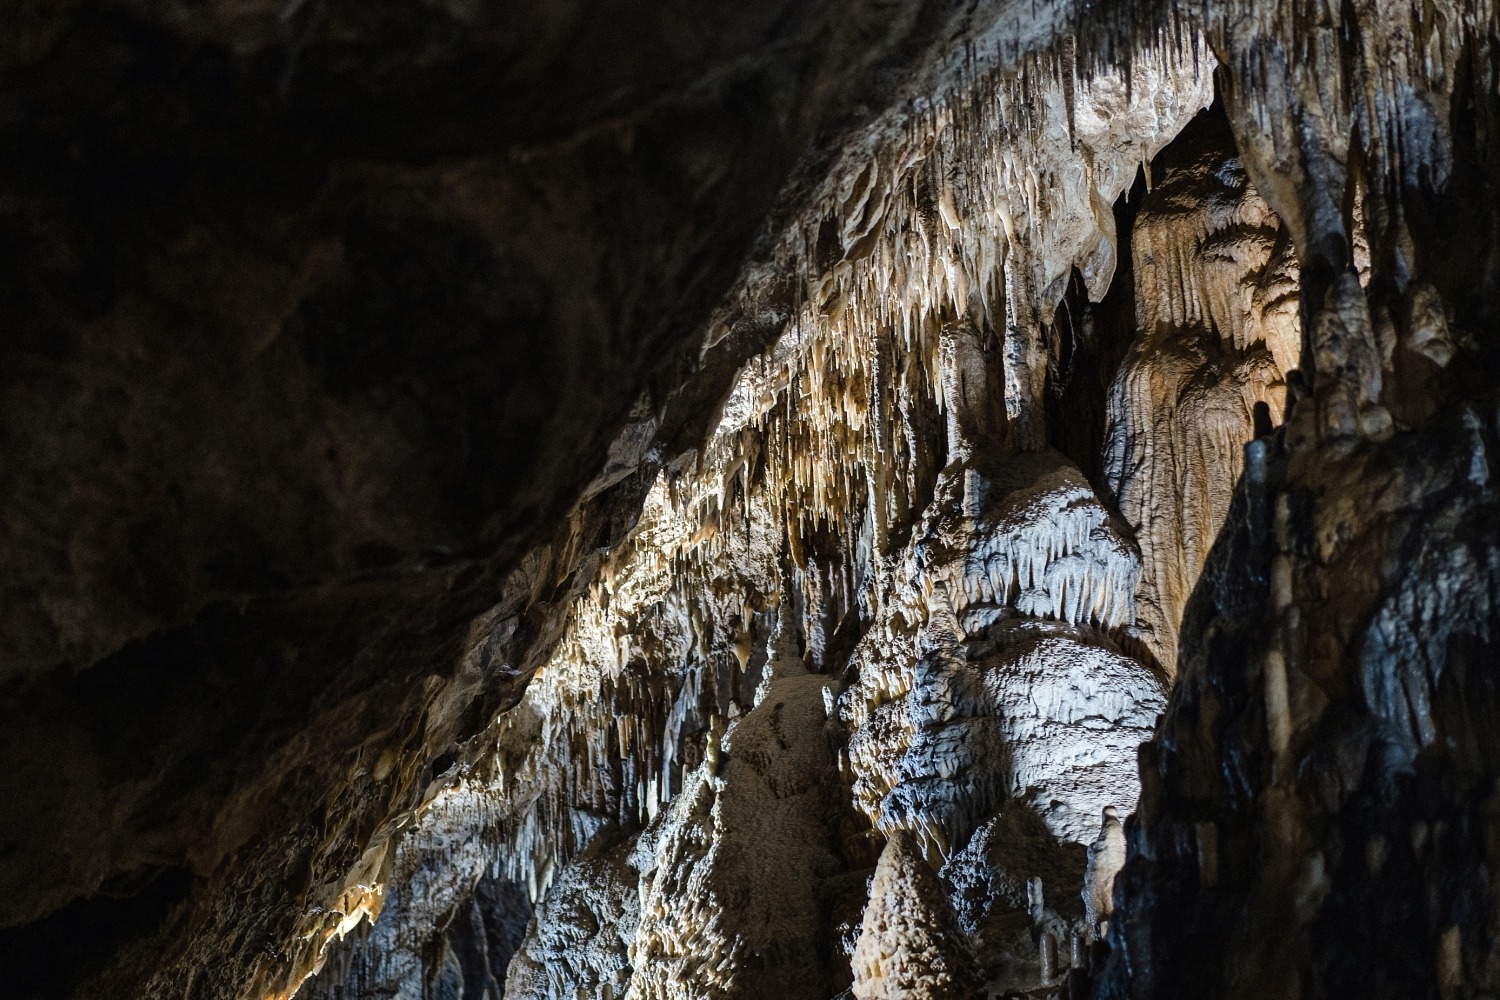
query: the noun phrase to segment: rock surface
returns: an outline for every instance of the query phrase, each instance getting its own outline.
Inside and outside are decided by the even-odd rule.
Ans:
[[[7,308],[0,469],[0,963],[16,996],[405,998],[1036,997],[1488,996],[1497,990],[1492,654],[1500,626],[1500,546],[1491,457],[1500,441],[1494,73],[1500,22],[1490,0],[1129,2],[753,4],[204,3],[75,1],[0,13],[0,133],[17,155],[0,164],[0,294]]]

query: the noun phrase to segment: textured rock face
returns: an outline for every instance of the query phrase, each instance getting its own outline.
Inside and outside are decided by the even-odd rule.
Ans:
[[[1459,64],[1488,65],[1493,55],[1451,26],[1492,11],[1435,7],[1416,13],[1372,6],[1349,12],[1359,29],[1312,17],[1294,42],[1266,21],[1221,25],[1231,67],[1233,123],[1252,174],[1293,233],[1303,259],[1302,295],[1309,334],[1288,425],[1252,448],[1233,514],[1184,623],[1182,682],[1159,737],[1143,760],[1143,792],[1104,995],[1482,995],[1492,987],[1493,916],[1484,800],[1493,781],[1480,731],[1489,696],[1471,685],[1470,657],[1489,658],[1494,610],[1488,474],[1495,356],[1482,330],[1493,310],[1493,283],[1479,275],[1493,251],[1480,232],[1493,207],[1479,189],[1494,167],[1472,137],[1492,113]],[[1432,374],[1458,360],[1462,341],[1470,369],[1444,382]],[[1352,97],[1287,84],[1314,76]],[[1319,46],[1336,31],[1360,40],[1354,47]]]
[[[503,981],[505,997],[529,998],[568,996],[624,996],[630,980],[630,948],[640,926],[641,904],[637,888],[639,874],[630,864],[629,843],[624,849],[595,857],[585,856],[567,867],[549,891]]]
[[[1161,180],[1143,204],[1132,238],[1138,339],[1132,346],[1111,389],[1104,470],[1120,512],[1131,523],[1144,557],[1137,630],[1159,662],[1174,673],[1181,614],[1225,517],[1242,470],[1243,445],[1254,436],[1254,407],[1264,403],[1267,421],[1280,422],[1285,402],[1285,373],[1297,368],[1301,342],[1294,249],[1279,220],[1250,184],[1222,120],[1207,118],[1178,144],[1181,152],[1164,162]]]
[[[530,998],[1487,996],[1495,986],[1493,657],[1500,574],[1491,456],[1500,442],[1493,127],[1496,12],[1483,1],[1163,4],[1012,3],[388,5],[67,3],[0,14],[0,130],[22,154],[0,167],[7,315],[0,546],[0,962],[19,996]]]
[[[1230,74],[1231,116],[1250,174],[1294,235],[1303,263],[1304,368],[1286,425],[1252,445],[1229,519],[1184,618],[1180,683],[1160,732],[1142,759],[1142,804],[1131,832],[1105,996],[1481,996],[1495,990],[1493,855],[1489,804],[1495,778],[1488,667],[1494,660],[1496,601],[1492,453],[1494,446],[1493,246],[1492,153],[1477,139],[1493,116],[1493,98],[1467,67],[1493,65],[1488,44],[1454,29],[1467,18],[1492,18],[1491,9],[1433,5],[1417,12],[1369,4],[1350,12],[1357,30],[1312,17],[1295,38],[1278,22],[1218,23],[1229,53],[1256,51]],[[1369,270],[1361,275],[1353,204],[1367,226]]]
[[[866,88],[906,69],[930,38],[917,5],[827,12],[809,4],[724,4],[671,13],[651,5],[279,3],[19,5],[3,18],[0,198],[5,316],[1,546],[0,927],[15,989],[237,996],[290,991],[311,966],[325,937],[356,910],[375,911],[396,832],[499,709],[513,702],[551,641],[549,619],[589,577],[585,552],[618,538],[640,505],[639,484],[627,474],[569,514],[641,398],[657,424],[689,338],[733,278],[814,133],[856,123]],[[689,408],[669,417],[663,435],[703,416]]]

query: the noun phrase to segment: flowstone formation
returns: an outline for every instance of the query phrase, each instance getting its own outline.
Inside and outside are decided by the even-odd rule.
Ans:
[[[1289,235],[1249,180],[1222,119],[1205,118],[1186,136],[1138,216],[1132,237],[1137,335],[1111,388],[1103,469],[1120,514],[1130,522],[1145,557],[1135,630],[1169,674],[1175,672],[1181,614],[1226,516],[1243,467],[1244,443],[1255,436],[1256,407],[1263,407],[1262,424],[1279,423],[1284,410],[1286,373],[1298,368],[1301,345],[1296,258]]]
[[[1500,991],[1495,645],[1500,631],[1500,521],[1492,468],[1500,437],[1500,173],[1490,143],[1500,118],[1497,10],[1486,0],[1076,2],[750,6],[711,44],[717,19],[608,6],[595,30],[579,10],[493,21],[475,5],[445,5],[411,73],[415,106],[376,88],[413,137],[385,162],[378,123],[360,117],[348,62],[410,32],[408,18],[365,29],[331,0],[268,13],[249,3],[201,21],[168,3],[67,31],[28,9],[5,63],[41,88],[75,45],[147,53],[192,26],[190,52],[240,39],[228,81],[280,67],[290,94],[307,72],[329,101],[279,117],[244,96],[245,119],[316,135],[269,157],[283,171],[307,152],[325,173],[275,188],[280,222],[216,260],[235,274],[266,245],[295,247],[245,311],[213,280],[197,299],[186,268],[242,223],[177,221],[138,275],[109,256],[122,295],[75,317],[53,273],[15,300],[62,323],[152,331],[160,316],[221,317],[235,406],[150,437],[189,360],[124,373],[125,393],[98,338],[62,374],[32,356],[14,413],[78,413],[76,433],[136,413],[93,466],[69,449],[27,451],[13,471],[27,516],[0,522],[14,545],[5,793],[20,802],[0,841],[1,943],[24,996],[478,1000],[861,998],[1485,997]],[[172,456],[196,442],[201,467],[167,472],[168,513],[235,497],[245,548],[199,553],[213,521],[183,520],[170,566],[142,565],[180,590],[132,604],[122,565],[160,550],[78,499],[124,484],[136,449]],[[255,456],[305,438],[266,504],[236,487],[256,478],[221,445],[246,426]],[[417,114],[431,74],[480,74],[455,118]],[[154,163],[161,137],[97,94],[113,111],[102,140]],[[537,54],[495,77],[484,47],[512,30],[537,37]],[[79,527],[69,549],[40,502],[55,463]],[[661,48],[617,49],[608,28],[637,19],[660,28]],[[93,934],[100,946],[54,974],[46,950]],[[62,746],[57,785],[24,798],[49,746]],[[544,94],[547,67],[571,82],[531,110],[511,92]],[[149,739],[109,714],[112,698],[164,735]],[[493,353],[557,330],[557,353]],[[200,188],[253,215],[219,173]],[[150,96],[128,72],[101,92]],[[50,137],[51,119],[20,117],[22,134]],[[71,275],[69,229],[52,261]]]

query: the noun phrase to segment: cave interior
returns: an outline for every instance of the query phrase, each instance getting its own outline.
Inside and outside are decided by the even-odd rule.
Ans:
[[[1500,7],[1492,0],[693,0],[55,0],[20,0],[0,18],[0,587],[0,997],[168,1000],[1200,1000],[1500,998],[1500,146]]]

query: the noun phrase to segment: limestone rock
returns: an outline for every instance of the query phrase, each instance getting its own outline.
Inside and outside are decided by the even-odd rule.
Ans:
[[[0,991],[23,998],[532,999],[1023,995],[1038,998],[1485,997],[1500,993],[1493,682],[1500,570],[1493,468],[1500,437],[1500,164],[1495,159],[1498,10],[1493,0],[1121,0],[602,3],[65,0],[0,10],[0,383]]]
[[[978,974],[939,882],[908,834],[896,833],[883,852],[872,881],[871,896],[853,958],[854,977],[853,994],[859,1000],[895,1000],[900,997],[921,1000],[969,1000],[980,995]]]

